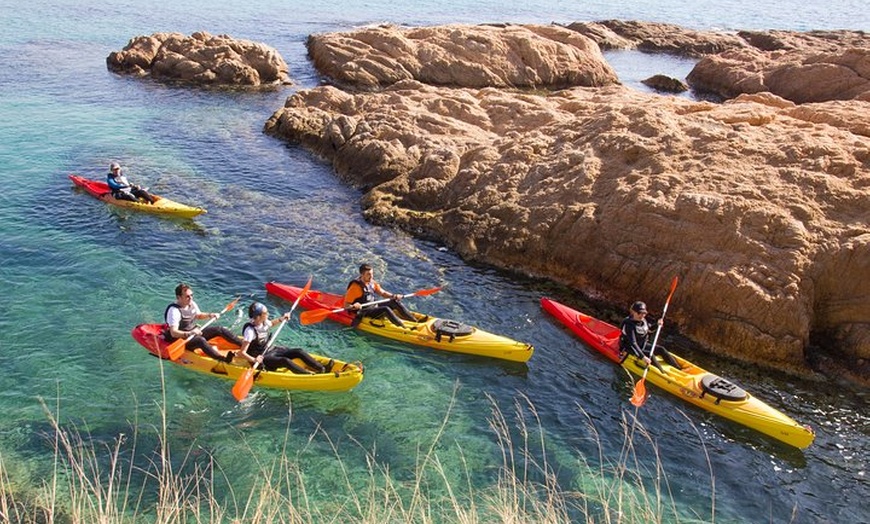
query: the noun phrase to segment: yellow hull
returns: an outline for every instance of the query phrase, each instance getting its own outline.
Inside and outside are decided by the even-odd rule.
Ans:
[[[720,378],[674,354],[682,369],[676,369],[660,361],[666,374],[662,374],[656,367],[651,367],[646,376],[647,381],[664,390],[680,398],[701,408],[770,436],[800,449],[807,448],[814,441],[814,434],[811,429],[801,425],[791,418],[748,393],[742,400],[730,400],[718,397],[706,390],[701,381]],[[645,368],[643,361],[631,356],[622,365],[636,376],[642,376]]]
[[[527,362],[532,356],[535,350],[532,346],[509,338],[472,327],[472,332],[467,335],[458,336],[451,341],[449,337],[445,335],[438,337],[433,325],[439,319],[431,318],[424,322],[415,323],[408,321],[404,321],[406,328],[400,328],[394,325],[387,320],[364,317],[357,328],[362,331],[401,342],[424,346],[437,350],[495,358],[517,362]]]
[[[274,371],[262,370],[255,374],[254,386],[291,390],[320,391],[347,391],[358,385],[363,380],[364,370],[361,363],[349,363],[335,359],[330,373],[320,373],[311,375],[296,374],[285,368]],[[182,356],[172,363],[194,371],[236,381],[250,366],[247,360],[237,357],[230,363],[219,362],[197,351],[185,350]],[[158,324],[141,324],[132,330],[133,338],[156,356],[165,356],[166,343],[160,334],[162,326]],[[225,355],[227,351],[237,351],[240,347],[220,337],[209,339],[210,344],[217,346]],[[315,359],[323,364],[327,364],[330,358],[312,354]],[[298,365],[305,368],[305,364],[300,359],[294,359]]]

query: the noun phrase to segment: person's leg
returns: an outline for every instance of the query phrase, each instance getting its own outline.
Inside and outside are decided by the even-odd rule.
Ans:
[[[656,352],[661,355],[664,360],[671,366],[677,369],[681,369],[681,367],[677,361],[671,353],[664,347],[660,347]]]
[[[386,316],[390,322],[396,326],[404,328],[404,323],[397,316],[389,306],[385,305],[386,306],[377,306],[370,308],[366,308],[371,311],[366,313],[366,316],[370,316],[374,318],[379,318]]]
[[[133,188],[132,191],[133,195],[137,198],[140,198],[150,203],[154,203],[155,199],[152,195],[146,191],[140,188]]]
[[[398,311],[399,315],[402,319],[417,322],[416,316],[406,307],[402,301],[395,300],[391,300],[387,305],[391,308]]]
[[[195,336],[185,345],[186,349],[192,351],[198,348],[202,350],[208,356],[218,361],[227,362],[231,361],[234,355],[233,352],[229,352],[225,358],[214,346],[212,346],[204,336]]]
[[[124,191],[117,191],[112,193],[113,197],[118,200],[122,200],[136,202],[139,200],[135,196],[128,192]]]
[[[217,326],[211,325],[202,330],[203,336],[207,340],[217,336],[220,336],[226,340],[241,347],[243,340],[227,328],[222,326]]]
[[[299,358],[310,368],[317,370],[322,373],[328,371],[327,367],[301,348],[283,348],[284,352],[283,355],[288,358]]]
[[[286,368],[297,374],[313,374],[315,372],[298,365],[293,360],[292,351],[284,347],[274,347],[264,355],[263,363],[267,370],[274,371],[282,367]],[[314,368],[320,370],[323,367],[318,365]]]

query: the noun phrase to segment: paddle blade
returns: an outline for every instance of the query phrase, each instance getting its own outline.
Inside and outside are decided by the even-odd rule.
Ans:
[[[630,401],[635,407],[641,407],[644,403],[646,399],[646,394],[645,381],[642,377],[635,385],[633,394]]]
[[[231,391],[236,400],[240,402],[245,399],[253,386],[254,378],[254,368],[248,368],[239,378],[234,385]]]
[[[185,349],[186,341],[185,339],[177,339],[165,348],[165,353],[169,358],[169,359],[174,361],[179,359],[183,354]]]
[[[328,309],[316,309],[318,310],[305,311],[300,314],[300,320],[301,324],[306,325],[317,323],[322,321],[328,317],[333,311]]]
[[[305,297],[309,291],[311,286],[313,277],[309,277],[309,278],[306,284],[303,288],[300,293],[297,297],[292,306],[290,311],[291,315],[303,297]]]
[[[436,293],[441,290],[441,287],[436,287],[434,288],[426,289],[414,292],[413,295],[416,296],[427,296]]]
[[[236,297],[236,298],[226,305],[223,311],[222,310],[222,314],[227,312],[233,309],[238,301],[239,301],[241,297]]]

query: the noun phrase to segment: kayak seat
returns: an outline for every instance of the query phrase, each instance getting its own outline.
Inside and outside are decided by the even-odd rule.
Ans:
[[[437,342],[441,342],[443,336],[449,336],[449,342],[453,342],[458,337],[467,336],[473,333],[474,329],[472,326],[456,321],[444,319],[439,319],[432,323],[432,329],[435,334],[435,339]]]
[[[748,393],[737,385],[725,379],[712,374],[707,374],[701,380],[701,387],[702,391],[700,398],[708,394],[716,398],[715,404],[719,404],[722,400],[731,401],[741,401],[748,398]]]

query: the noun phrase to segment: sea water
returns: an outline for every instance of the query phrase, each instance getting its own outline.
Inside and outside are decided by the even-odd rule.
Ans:
[[[380,23],[424,25],[460,22],[570,23],[614,18],[666,22],[697,29],[868,29],[865,2],[680,2],[668,1],[587,2],[225,1],[132,2],[38,1],[25,4],[0,0],[0,372],[0,455],[17,476],[35,481],[51,472],[52,434],[46,410],[97,443],[109,443],[138,427],[137,464],[146,462],[157,445],[160,406],[167,407],[168,443],[180,455],[211,456],[240,487],[257,482],[260,472],[253,464],[283,451],[318,474],[308,476],[312,498],[322,501],[344,485],[334,450],[323,434],[331,438],[354,485],[366,481],[368,452],[399,481],[413,477],[420,450],[429,448],[448,416],[438,449],[451,483],[485,489],[494,483],[501,462],[497,439],[488,425],[496,407],[514,424],[534,405],[547,446],[532,451],[538,460],[546,455],[565,491],[580,489],[581,460],[617,462],[622,443],[621,419],[636,415],[628,401],[631,385],[623,371],[589,351],[540,310],[539,297],[548,295],[614,321],[623,313],[584,304],[578,293],[541,281],[524,279],[463,261],[440,245],[366,223],[360,216],[360,192],[339,183],[329,166],[307,152],[261,134],[264,122],[293,91],[319,83],[304,48],[307,35]],[[721,522],[867,522],[867,459],[870,449],[866,391],[758,370],[686,348],[688,358],[735,381],[818,432],[815,444],[803,453],[655,391],[637,415],[656,444],[679,514],[714,520]],[[366,379],[353,392],[334,394],[291,393],[258,390],[240,405],[230,395],[231,382],[192,373],[150,357],[128,335],[140,322],[159,322],[178,282],[190,282],[203,309],[217,311],[236,295],[265,302],[276,312],[291,305],[265,295],[263,283],[272,280],[300,284],[313,275],[315,288],[340,292],[363,260],[372,264],[385,287],[397,293],[444,285],[441,293],[410,301],[417,310],[462,321],[536,345],[536,353],[527,365],[428,351],[365,336],[327,322],[302,328],[295,319],[281,334],[282,343],[366,365]],[[108,73],[104,59],[134,36],[163,31],[190,33],[200,30],[263,42],[276,48],[288,62],[295,85],[273,91],[242,93],[174,87]],[[167,219],[110,207],[71,187],[69,172],[102,180],[110,161],[120,161],[132,179],[178,201],[207,207],[208,213],[192,221]],[[625,84],[643,90],[639,81],[657,72],[684,78],[693,61],[634,53],[607,53]],[[221,321],[238,330],[243,321],[233,312]],[[655,459],[652,449],[639,449],[642,459]],[[642,297],[653,307],[662,297]]]

